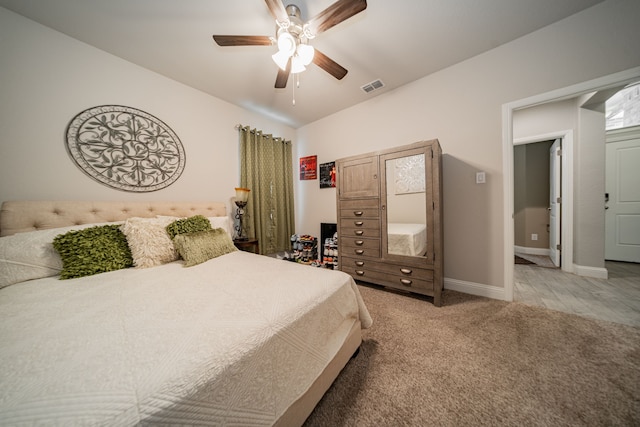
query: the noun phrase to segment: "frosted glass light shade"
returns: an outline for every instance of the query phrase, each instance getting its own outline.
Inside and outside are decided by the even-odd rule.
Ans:
[[[300,44],[297,49],[297,54],[301,61],[303,65],[308,66],[312,61],[314,56],[315,50],[313,47],[307,44]]]
[[[290,57],[291,56],[286,53],[281,51],[279,51],[272,55],[273,62],[274,61],[282,70],[286,70],[287,65]]]
[[[291,66],[291,73],[294,74],[302,72],[306,70],[306,67],[298,56],[299,55],[296,55],[291,58],[292,61]]]
[[[285,53],[289,56],[293,55],[296,49],[296,41],[294,37],[289,32],[283,31],[278,37],[277,43],[279,51]]]

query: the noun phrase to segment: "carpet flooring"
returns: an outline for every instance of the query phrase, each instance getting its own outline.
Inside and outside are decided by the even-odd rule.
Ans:
[[[640,425],[640,329],[525,305],[483,298],[446,290],[443,295],[443,307],[434,307],[428,298],[411,296],[375,287],[358,285],[374,320],[373,327],[363,331],[363,343],[360,351],[348,364],[306,422],[304,426],[503,426],[521,425],[534,426],[565,426]]]

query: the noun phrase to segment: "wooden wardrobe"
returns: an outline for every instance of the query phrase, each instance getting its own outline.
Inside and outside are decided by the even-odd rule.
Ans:
[[[440,307],[443,284],[442,180],[442,155],[438,140],[430,140],[380,151],[340,159],[336,161],[337,173],[337,208],[339,248],[338,263],[339,269],[351,275],[357,280],[434,297],[433,304]]]

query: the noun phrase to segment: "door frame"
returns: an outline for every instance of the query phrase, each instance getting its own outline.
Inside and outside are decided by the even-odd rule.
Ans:
[[[514,111],[546,103],[564,100],[594,91],[608,89],[632,83],[640,78],[640,67],[634,68],[538,95],[507,103],[502,105],[502,134],[503,156],[503,221],[504,227],[503,231],[504,241],[503,253],[504,297],[505,301],[513,301],[514,271],[514,198],[513,194],[514,188],[514,179],[513,172],[514,166],[513,115]]]
[[[513,159],[513,147],[520,145],[560,139],[562,152],[561,161],[561,192],[562,196],[561,211],[561,236],[560,241],[561,249],[561,270],[568,272],[573,272],[573,216],[574,206],[573,202],[574,168],[574,138],[572,129],[567,129],[544,134],[525,137],[514,140],[511,150],[511,155]],[[511,184],[512,206],[511,210],[513,215],[513,160],[512,161]],[[512,251],[515,243],[514,237],[511,245]],[[513,224],[513,216],[512,215],[511,220]],[[513,254],[511,257],[513,261]]]

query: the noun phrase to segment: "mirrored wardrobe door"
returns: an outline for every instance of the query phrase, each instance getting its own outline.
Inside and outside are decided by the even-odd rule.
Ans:
[[[432,200],[431,182],[428,178],[430,171],[431,157],[428,149],[418,148],[389,154],[381,156],[381,168],[383,176],[381,198],[383,199],[382,206],[382,228],[383,232],[382,249],[385,258],[392,258],[398,256],[421,259],[428,258],[433,252],[433,222],[429,220],[427,207],[431,206]]]

